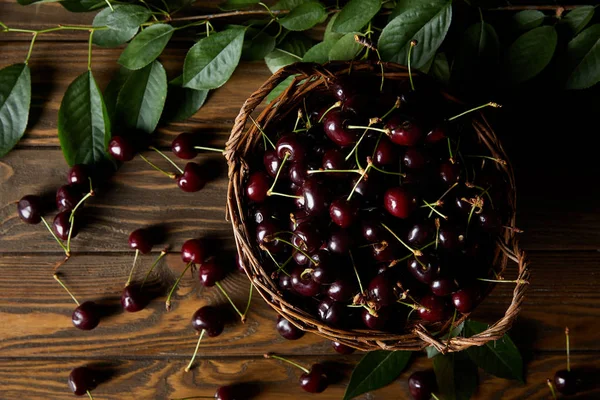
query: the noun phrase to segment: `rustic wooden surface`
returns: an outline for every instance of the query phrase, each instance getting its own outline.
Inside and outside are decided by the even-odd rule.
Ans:
[[[33,95],[29,129],[17,148],[0,161],[0,399],[70,399],[65,379],[73,366],[95,364],[112,376],[109,383],[101,384],[94,392],[96,399],[164,399],[176,397],[212,395],[219,385],[237,382],[254,382],[260,389],[260,399],[315,398],[301,391],[296,384],[298,371],[261,355],[269,351],[287,354],[305,364],[317,361],[332,363],[340,372],[340,380],[317,398],[340,399],[352,368],[361,354],[344,357],[334,353],[328,342],[311,335],[290,343],[278,336],[274,328],[275,313],[255,296],[246,325],[236,321],[234,314],[221,337],[205,339],[195,368],[187,374],[183,371],[197,340],[189,322],[192,312],[208,303],[229,309],[220,291],[200,287],[190,275],[184,278],[169,313],[164,310],[164,290],[184,268],[176,252],[184,240],[194,237],[210,237],[226,260],[234,253],[230,227],[224,219],[226,180],[225,166],[219,155],[202,155],[197,159],[215,173],[209,185],[197,194],[184,194],[171,181],[150,170],[138,159],[123,166],[107,188],[86,204],[84,215],[87,225],[73,242],[74,257],[60,270],[63,278],[78,298],[103,303],[108,314],[97,329],[89,332],[76,331],[69,320],[74,304],[52,278],[52,267],[61,257],[61,251],[42,226],[27,226],[18,220],[14,202],[27,193],[51,193],[64,182],[67,168],[58,146],[55,120],[62,96],[69,83],[87,68],[87,34],[63,32],[39,38],[31,59]],[[548,120],[549,115],[559,115],[559,105],[515,104],[496,123],[517,171],[519,194],[519,227],[526,231],[522,236],[523,247],[531,252],[533,283],[522,315],[511,332],[527,363],[525,385],[492,377],[481,372],[477,399],[548,399],[545,379],[564,366],[564,325],[572,330],[573,365],[599,372],[600,347],[597,324],[600,317],[600,252],[600,194],[597,189],[599,168],[593,149],[577,143],[564,133],[586,129],[579,118],[590,111],[579,107],[565,114],[573,118]],[[241,103],[270,75],[263,63],[245,63],[224,87],[212,92],[205,106],[187,122],[161,126],[155,136],[156,144],[166,148],[175,135],[188,130],[203,135],[207,146],[223,146]],[[134,255],[127,247],[128,232],[145,225],[163,225],[171,251],[150,279],[158,296],[146,310],[133,314],[120,312],[119,297]],[[10,26],[33,29],[57,25],[90,23],[92,16],[65,12],[58,4],[22,7],[9,0],[0,0],[0,20]],[[29,35],[0,33],[0,67],[23,61],[27,51]],[[510,300],[511,285],[500,285],[476,312],[473,318],[490,322],[501,314]],[[102,89],[118,68],[116,61],[121,50],[94,48],[93,71]],[[431,367],[431,362],[421,355],[395,384],[360,398],[367,399],[408,398],[406,379],[412,371]],[[171,78],[179,74],[187,43],[185,38],[180,38],[160,57]],[[234,273],[223,283],[240,307],[246,302],[249,284],[243,275]],[[144,257],[137,276],[141,277],[159,250]],[[596,388],[576,397],[582,399],[600,398],[600,389]],[[199,11],[216,2],[200,2]]]

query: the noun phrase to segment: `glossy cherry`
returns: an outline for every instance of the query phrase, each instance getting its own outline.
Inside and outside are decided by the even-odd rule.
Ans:
[[[221,316],[222,313],[214,307],[210,306],[203,306],[194,313],[192,319],[192,325],[195,330],[199,332],[205,330],[209,337],[214,337],[220,335],[224,329],[224,323]]]
[[[307,149],[305,143],[302,138],[302,136],[294,133],[284,135],[278,140],[276,144],[276,148],[277,156],[282,160],[287,156],[287,160],[293,162],[298,162],[303,160],[307,152]]]
[[[272,253],[277,253],[281,252],[285,250],[287,245],[280,241],[276,239],[277,235],[282,229],[273,221],[264,221],[256,226],[256,239],[259,244],[267,249]]]
[[[59,211],[68,211],[72,210],[83,197],[81,190],[77,186],[69,185],[63,185],[57,190],[56,195],[56,204]]]
[[[384,196],[384,205],[386,210],[392,215],[399,218],[405,219],[409,217],[415,209],[417,205],[417,199],[415,195],[403,187],[394,187],[387,190]]]
[[[306,391],[312,393],[321,393],[328,387],[329,383],[329,379],[327,375],[325,366],[317,363],[318,364],[313,364],[309,372],[301,375],[299,380],[301,388]]]
[[[121,136],[113,136],[108,145],[108,151],[111,156],[117,160],[122,162],[126,162],[131,161],[134,157],[136,153],[135,147],[131,144],[128,140]]]
[[[154,239],[151,230],[145,228],[137,229],[130,233],[128,241],[130,248],[135,250],[139,250],[141,254],[146,254],[150,252],[154,244]]]
[[[426,143],[430,144],[434,144],[439,142],[447,138],[448,136],[447,132],[448,132],[447,126],[444,124],[438,124],[431,130],[426,134],[425,139]]]
[[[439,169],[439,174],[441,181],[445,184],[449,186],[459,181],[461,173],[461,169],[459,163],[452,163],[448,161],[440,164]]]
[[[417,247],[421,247],[426,245],[435,240],[435,236],[436,230],[433,224],[428,222],[421,222],[413,225],[409,230],[407,236],[407,242]]]
[[[409,377],[408,381],[409,391],[414,400],[429,400],[434,392],[437,391],[436,379],[433,371],[430,370],[426,371],[419,371],[415,372]]]
[[[27,195],[22,198],[18,201],[17,208],[18,214],[21,220],[29,224],[37,224],[41,222],[42,215],[44,209],[42,200],[39,196],[33,195]]]
[[[83,396],[89,391],[95,389],[97,385],[97,381],[96,372],[87,367],[75,367],[70,373],[68,379],[68,384],[70,389],[75,395],[79,396]]]
[[[433,294],[437,296],[442,296],[440,297],[448,296],[454,292],[458,290],[458,286],[455,280],[451,278],[440,277],[433,280],[430,284],[430,288]]]
[[[292,280],[291,276],[282,273],[279,276],[278,282],[278,286],[283,290],[293,291]]]
[[[189,239],[182,245],[181,250],[181,258],[186,264],[191,262],[197,264],[201,264],[204,260],[206,256],[206,252],[204,244],[201,239]]]
[[[322,158],[322,168],[326,170],[343,170],[347,169],[345,154],[339,149],[328,149],[324,154]],[[334,174],[330,174],[330,176],[337,176],[342,177],[345,175],[342,173],[336,173]]]
[[[266,171],[270,176],[274,178],[279,170],[283,160],[278,157],[276,150],[271,149],[264,152],[263,158],[263,163],[265,167]]]
[[[279,314],[276,325],[276,328],[279,334],[284,338],[288,340],[295,340],[299,339],[304,336],[304,331],[298,328],[286,319]]]
[[[309,175],[307,172],[309,168],[303,160],[302,162],[291,163],[289,166],[288,175],[290,180],[295,184],[300,186],[304,184]]]
[[[315,296],[320,293],[320,285],[313,280],[311,274],[307,273],[303,274],[305,267],[299,266],[292,271],[291,276],[291,280],[292,286],[295,292],[302,296],[311,297]]]
[[[68,240],[69,234],[69,230],[72,229],[71,238],[77,237],[79,225],[76,217],[73,221],[73,225],[69,220],[71,215],[71,211],[62,211],[57,214],[54,219],[52,224],[53,230],[57,237],[63,240]]]
[[[200,165],[196,163],[192,162],[188,162],[184,168],[184,172],[177,177],[177,184],[179,188],[185,192],[196,192],[201,190],[207,184],[207,179]]]
[[[349,118],[349,115],[343,111],[338,109],[334,109],[327,113],[323,119],[323,128],[328,138],[336,144],[342,147],[350,146],[356,142],[358,138],[357,134],[357,130],[349,129],[347,127],[347,122]]]
[[[428,295],[420,299],[420,306],[418,309],[418,313],[420,318],[426,321],[433,322],[439,322],[444,320],[448,317],[449,313],[449,307],[445,299],[441,297],[436,296],[432,295]]]
[[[124,288],[121,298],[121,304],[124,309],[129,312],[137,312],[142,310],[150,303],[150,298],[147,292],[143,290],[141,286],[137,284],[130,284]]]
[[[91,173],[88,166],[84,164],[77,164],[70,168],[68,173],[67,180],[70,185],[76,186],[84,190],[89,188],[90,183]]]
[[[443,224],[440,228],[438,237],[440,246],[448,250],[457,250],[463,247],[465,243],[465,236],[462,227],[457,227],[447,224]]]
[[[345,355],[353,354],[356,350],[356,349],[336,341],[332,341],[332,347],[337,353]]]
[[[211,287],[226,277],[227,273],[226,269],[218,265],[214,257],[206,260],[201,264],[198,270],[199,279],[202,285],[206,287]]]
[[[361,314],[362,320],[365,326],[370,329],[375,330],[384,330],[389,322],[390,314],[389,310],[386,308],[381,308],[376,311],[373,310],[363,309]]]
[[[398,145],[407,146],[414,146],[421,140],[423,133],[421,126],[417,121],[410,117],[399,114],[394,114],[384,126],[389,130],[389,137],[392,142]]]
[[[356,283],[348,277],[342,277],[330,284],[327,290],[327,295],[334,300],[341,303],[350,301],[359,291]]]
[[[347,309],[346,305],[337,302],[330,298],[325,298],[318,304],[317,311],[319,319],[326,324],[333,327],[342,325],[344,323],[347,316]]]
[[[327,211],[328,211],[330,202],[330,192],[327,186],[325,185],[316,178],[311,177],[306,179],[302,188],[302,194],[304,201],[304,209],[312,216],[317,216],[322,214]]]
[[[341,101],[344,101],[352,97],[358,93],[358,90],[355,83],[352,79],[347,77],[341,76],[337,78],[331,83],[330,88],[335,98]]]
[[[257,391],[255,388],[248,384],[233,384],[219,387],[214,396],[214,400],[244,400],[254,398]]]
[[[420,256],[411,256],[408,260],[408,267],[413,276],[420,282],[427,284],[429,284],[440,275],[440,266],[439,261],[435,255],[431,253],[426,253]]]
[[[270,187],[272,182],[270,177],[266,173],[262,171],[258,171],[251,174],[246,185],[246,194],[249,200],[259,203],[263,202],[267,197],[267,192]]]
[[[196,157],[198,153],[198,150],[194,148],[195,144],[195,139],[194,135],[190,133],[185,132],[178,135],[172,142],[171,149],[173,153],[179,158],[188,160]]]
[[[382,135],[377,146],[375,150],[374,155],[373,161],[375,165],[380,166],[398,166],[398,162],[399,156],[398,147],[393,143],[390,140],[386,135]]]
[[[460,312],[464,314],[469,313],[477,304],[479,300],[481,295],[481,291],[478,287],[473,285],[459,290],[452,294],[452,302],[455,308]]]
[[[320,229],[314,221],[309,220],[300,223],[294,231],[294,234],[292,238],[292,242],[295,246],[311,253],[320,248],[324,241],[323,235]]]
[[[387,306],[397,302],[396,285],[396,280],[392,278],[394,274],[390,273],[378,274],[369,283],[367,291],[369,299],[381,306]]]
[[[358,216],[358,203],[352,200],[348,200],[345,198],[340,198],[332,201],[329,210],[330,216],[333,222],[337,225],[342,228],[347,228],[351,226],[356,220]]]
[[[577,393],[580,385],[580,380],[575,371],[570,371],[565,369],[556,371],[554,378],[554,383],[556,390],[565,395],[572,395]]]
[[[315,265],[313,264],[309,266],[313,268],[312,279],[319,284],[330,284],[339,276],[339,261],[326,250],[321,250],[311,256],[311,258],[319,264]]]
[[[407,149],[403,156],[402,161],[404,167],[411,169],[422,169],[426,167],[431,161],[430,155],[420,149],[412,147]]]
[[[82,330],[91,330],[98,326],[100,319],[100,312],[99,308],[96,303],[90,301],[86,301],[77,306],[74,311],[72,315],[72,322],[75,327]]]
[[[338,229],[332,231],[327,242],[327,249],[333,253],[341,255],[346,254],[350,251],[353,245],[354,241],[352,236],[349,231],[342,229]]]
[[[476,215],[476,217],[479,227],[486,232],[497,235],[501,233],[502,229],[502,220],[500,216],[493,210],[489,209],[485,209],[480,213]]]

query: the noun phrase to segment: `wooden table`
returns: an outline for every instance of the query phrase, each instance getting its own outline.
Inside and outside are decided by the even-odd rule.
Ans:
[[[200,155],[199,162],[214,165],[219,174],[201,193],[183,194],[169,180],[149,169],[139,157],[123,166],[111,182],[110,190],[102,191],[85,205],[86,226],[73,243],[74,256],[61,270],[64,280],[79,299],[98,301],[116,310],[91,332],[78,331],[71,324],[72,301],[52,278],[52,266],[61,259],[61,251],[42,225],[28,226],[18,219],[14,202],[27,193],[52,193],[65,182],[67,167],[58,144],[56,124],[61,97],[70,82],[86,69],[86,32],[62,33],[40,36],[31,60],[33,93],[29,129],[18,147],[0,161],[0,399],[71,399],[65,379],[73,367],[94,363],[112,372],[112,378],[94,391],[96,399],[162,399],[213,394],[219,385],[235,382],[259,382],[262,398],[341,398],[351,369],[362,355],[337,356],[329,342],[312,335],[292,342],[282,339],[274,329],[275,313],[255,296],[247,323],[229,323],[221,337],[204,339],[196,367],[189,374],[183,371],[197,341],[189,321],[194,310],[206,304],[223,304],[226,300],[216,289],[204,289],[188,275],[183,279],[170,313],[164,310],[164,296],[138,314],[120,312],[120,294],[134,256],[126,241],[132,229],[160,223],[168,229],[166,242],[172,249],[152,280],[169,285],[184,267],[177,252],[184,240],[195,237],[213,237],[227,253],[234,251],[230,227],[223,217],[227,175],[220,155]],[[521,244],[529,251],[534,275],[525,308],[511,334],[526,360],[526,385],[492,377],[482,372],[478,399],[544,399],[550,396],[544,380],[565,365],[564,327],[568,324],[572,333],[572,365],[600,369],[599,317],[600,207],[597,155],[585,140],[599,131],[585,129],[594,104],[573,106],[565,112],[571,100],[562,96],[539,105],[515,101],[496,122],[515,165],[519,191],[519,227],[525,230]],[[243,64],[225,86],[213,92],[206,104],[190,121],[161,127],[155,136],[158,144],[166,148],[177,134],[189,130],[205,136],[207,146],[223,147],[240,105],[270,74],[262,62]],[[36,29],[64,23],[91,23],[91,15],[66,13],[57,3],[22,8],[12,0],[0,0],[0,19],[9,26]],[[317,361],[337,363],[346,377],[319,396],[303,393],[297,385],[298,371],[277,361],[262,358],[264,352],[278,352],[306,364]],[[22,34],[0,34],[0,67],[24,61],[30,37]],[[472,318],[490,322],[500,317],[510,300],[512,285],[499,285]],[[430,361],[420,355],[395,384],[360,398],[376,399],[409,398],[406,380],[412,371],[431,367]],[[94,49],[93,71],[102,89],[118,68],[116,61],[121,49]],[[187,43],[173,43],[161,58],[172,78],[180,71]],[[250,287],[245,277],[235,273],[223,283],[239,305],[244,303]],[[141,258],[146,269],[160,249]],[[577,398],[600,398],[599,388]]]

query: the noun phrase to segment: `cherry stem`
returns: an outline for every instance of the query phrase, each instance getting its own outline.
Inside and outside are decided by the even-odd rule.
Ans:
[[[167,253],[166,248],[164,251],[163,249],[148,271],[145,276],[143,281],[141,285],[141,287],[143,287],[151,273],[158,263]]]
[[[48,230],[66,254],[67,258],[70,257],[70,253],[68,249],[60,240],[53,231],[43,216],[41,219],[41,220],[44,224]]]
[[[277,192],[271,191],[270,194],[272,196],[280,196],[290,198],[298,199],[302,199],[302,196],[297,195],[293,195]]]
[[[484,104],[468,110],[461,113],[448,119],[447,121],[452,121],[465,115],[470,113],[487,107],[499,108],[503,107],[499,104],[494,102],[491,102]]]
[[[194,146],[194,149],[198,150],[202,150],[216,152],[223,153],[226,151],[223,149],[214,148],[208,147],[198,146]]]
[[[275,359],[286,362],[300,369],[307,374],[311,372],[306,368],[292,361],[282,357],[272,354],[264,354],[264,357],[268,359],[270,358]]]
[[[455,164],[454,156],[453,154],[451,140],[450,138],[447,138],[448,149],[449,155],[449,159],[452,164]]]
[[[195,350],[191,359],[188,365],[186,366],[185,371],[185,372],[189,372],[192,366],[198,352],[200,344],[205,332],[205,329],[203,329],[200,334],[196,345]]]
[[[439,218],[436,218],[435,221],[436,230],[435,247],[436,251],[438,249],[439,237],[440,226],[440,222]]]
[[[438,203],[440,202],[431,203],[433,204],[426,202],[424,199],[423,201],[425,205],[425,206],[431,208],[431,211],[434,212],[446,220],[448,219],[448,217],[440,212],[434,207],[440,204]]]
[[[307,252],[296,246],[287,240],[277,237],[273,239],[276,240],[281,241],[281,242],[290,246],[302,254],[310,260],[316,267],[320,264],[310,256]]]
[[[289,157],[289,152],[286,152],[286,153],[278,169],[275,177],[273,182],[271,186],[267,191],[267,195],[270,196],[274,189],[279,177],[282,170],[285,164]]]
[[[321,116],[318,121],[318,123],[321,123],[324,117],[331,111],[336,108],[341,107],[342,103],[343,102],[339,101],[335,103],[324,112]]]
[[[414,249],[409,246],[396,235],[389,227],[382,223],[381,225],[387,230],[404,246],[416,256],[422,256],[422,252],[420,250],[416,249]]]
[[[297,130],[298,124],[303,115],[302,113],[302,109],[300,108],[299,107],[297,114],[297,118],[294,125],[293,132],[297,132]]]
[[[389,129],[380,128],[368,126],[348,125],[347,128],[350,129],[360,129],[371,130],[387,134],[389,134]]]
[[[136,267],[137,261],[139,254],[139,249],[136,249],[134,258],[133,262],[132,267],[129,274],[128,279],[126,282],[125,287],[129,286],[131,282],[133,275],[133,273]]]
[[[261,249],[265,251],[278,268],[277,272],[281,271],[288,276],[290,276],[284,269],[287,264],[293,257],[292,255],[281,267],[272,254],[266,247],[262,246]]]
[[[441,400],[433,393],[431,393],[431,397],[435,400]]]
[[[362,173],[361,176],[354,185],[351,191],[346,200],[350,201],[352,196],[359,184],[365,177],[368,173],[369,169],[373,167],[373,164],[369,157],[368,160],[368,164],[367,166]]]
[[[79,301],[76,298],[72,293],[60,279],[57,274],[54,274],[53,277],[63,288],[70,296],[77,305],[78,306],[80,305]]]
[[[409,303],[398,300],[397,299],[397,303],[407,306],[413,309],[413,310],[417,310],[421,308],[425,309],[426,308],[416,304],[413,304]]]
[[[437,203],[438,203],[443,200],[444,197],[458,185],[458,182],[456,182],[445,191],[438,199],[436,202]],[[431,210],[428,216],[429,218],[432,216],[433,210]]]
[[[362,171],[357,169],[349,170],[335,170],[323,169],[319,169],[317,170],[309,170],[308,169],[307,174],[324,173],[353,173],[362,174]]]
[[[400,176],[401,177],[406,177],[406,174],[400,172],[396,172],[386,171],[377,167],[374,165],[373,164],[371,168],[372,168],[377,171],[384,174]]]
[[[366,136],[367,130],[365,130],[355,145],[352,149],[350,153],[345,157],[345,161],[348,161],[355,151],[358,151],[358,148],[364,137]]]
[[[547,378],[546,382],[551,392],[553,399],[556,400],[557,398],[556,392],[554,386],[549,378],[548,380]]]
[[[265,140],[265,149],[267,140],[268,142],[272,147],[273,149],[277,149],[275,145],[266,134],[255,120],[250,116],[249,117],[250,119],[262,135],[264,140]]]
[[[408,57],[408,63],[407,61],[408,67],[409,79],[412,91],[415,91],[415,87],[413,82],[412,75],[411,63],[412,49],[419,43],[414,39],[410,41],[410,46],[408,50],[408,54],[407,59]]]
[[[165,306],[167,311],[170,311],[171,307],[171,298],[180,281],[184,275],[193,263],[193,262],[190,261],[187,265],[174,284],[171,289],[166,300]]]
[[[244,317],[244,319],[247,314],[249,310],[250,309],[253,292],[253,285],[251,281],[250,283],[250,287],[248,299],[247,305],[245,310],[243,314]]]
[[[356,266],[353,256],[351,252],[349,252],[350,257],[353,267],[354,272],[358,282],[361,293],[362,294],[366,293],[365,292]]]
[[[497,279],[477,278],[477,280],[485,282],[500,283],[510,283],[525,284],[529,284],[529,281],[521,279],[513,280]]]
[[[466,155],[466,157],[471,158],[479,158],[491,160],[498,163],[502,165],[507,165],[507,163],[505,160],[496,158],[490,156],[478,155]]]
[[[72,210],[69,218],[69,222],[71,222],[74,220],[75,214],[78,208],[89,198],[95,195],[95,194],[92,188],[76,205]]]
[[[225,290],[222,286],[220,282],[216,282],[215,284],[220,290],[234,309],[239,316],[240,316],[242,324],[243,323],[245,323],[246,318],[245,314],[242,314],[237,307]]]
[[[392,108],[391,108],[379,119],[383,120],[389,116],[393,111],[399,108],[400,108],[401,102],[400,98],[398,97],[395,103]]]
[[[88,389],[86,392],[90,400],[94,400],[92,395],[90,391]],[[111,7],[112,9],[112,6]]]
[[[179,173],[183,174],[184,171],[170,158],[165,154],[154,146],[150,146],[149,148],[155,151],[170,163],[179,171]]]
[[[165,175],[171,179],[175,179],[176,177],[177,176],[173,173],[170,173],[164,170],[157,166],[146,158],[146,157],[141,154],[139,154],[140,157],[153,168],[158,171]]]
[[[565,329],[566,344],[567,360],[567,371],[569,372],[571,371],[570,364],[570,346],[569,333],[569,329],[567,326]]]

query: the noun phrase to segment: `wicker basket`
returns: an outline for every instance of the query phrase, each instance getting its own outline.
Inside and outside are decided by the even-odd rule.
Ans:
[[[245,102],[238,115],[226,146],[225,156],[228,162],[229,179],[227,205],[227,215],[231,222],[238,251],[249,278],[265,301],[281,315],[301,329],[361,350],[401,350],[416,351],[432,345],[442,352],[460,351],[471,346],[480,346],[490,341],[499,339],[509,329],[519,313],[528,286],[529,272],[524,252],[520,250],[513,230],[506,230],[502,239],[498,241],[494,256],[494,269],[502,275],[510,259],[518,265],[518,282],[514,290],[512,301],[504,316],[485,331],[468,338],[456,337],[446,341],[438,339],[451,328],[452,321],[425,326],[416,322],[403,334],[394,334],[378,331],[337,329],[325,325],[312,315],[284,300],[277,286],[260,265],[259,249],[247,228],[245,206],[244,184],[249,171],[245,156],[252,153],[261,140],[261,133],[253,123],[248,121],[250,116],[272,90],[289,76],[295,75],[293,83],[260,113],[255,122],[263,128],[268,128],[269,124],[297,108],[298,104],[306,94],[325,85],[335,76],[361,71],[381,76],[381,66],[374,63],[331,63],[324,65],[299,63],[283,68],[271,77]],[[482,146],[487,147],[493,157],[507,161],[506,155],[497,137],[481,113],[473,113],[472,124]],[[510,187],[507,196],[510,213],[509,225],[515,227],[516,197],[513,170],[509,162],[505,164],[495,163],[500,172],[505,176]],[[408,81],[408,71],[404,66],[384,62],[385,79]],[[460,324],[467,316],[454,320],[454,325]],[[449,100],[459,103],[459,101],[444,93]],[[416,73],[414,79],[426,79]]]

